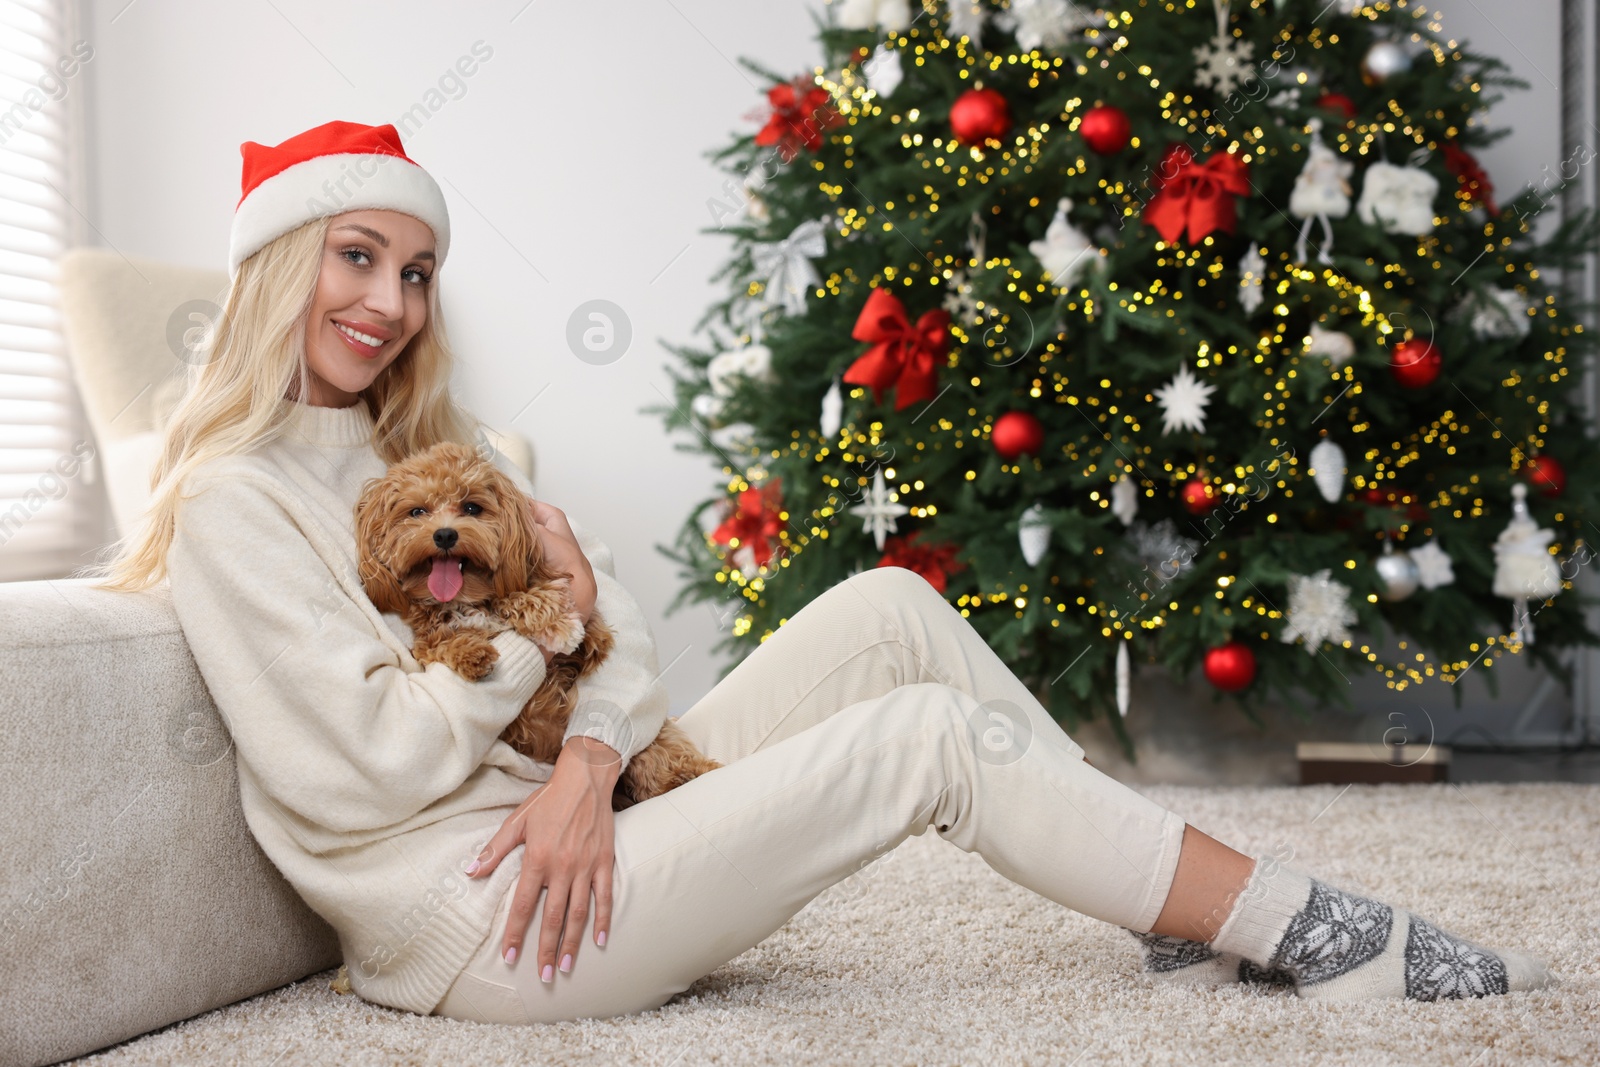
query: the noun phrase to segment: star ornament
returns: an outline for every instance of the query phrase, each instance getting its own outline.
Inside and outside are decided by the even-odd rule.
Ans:
[[[1425,589],[1431,590],[1454,582],[1453,560],[1438,544],[1436,540],[1431,540],[1426,544],[1410,552],[1411,556],[1419,571],[1420,583]]]
[[[896,520],[909,512],[909,508],[895,501],[885,482],[882,467],[875,470],[873,483],[862,503],[849,509],[852,513],[861,517],[864,523],[864,531],[873,535],[877,549],[883,551],[886,533],[897,532]]]
[[[1340,644],[1352,638],[1348,627],[1357,621],[1357,616],[1349,601],[1349,587],[1330,579],[1331,570],[1325,568],[1310,576],[1291,574],[1288,579],[1289,603],[1285,626],[1280,639],[1286,644],[1302,638],[1308,654],[1316,654],[1324,641]]]
[[[1216,386],[1197,380],[1187,367],[1182,367],[1169,384],[1156,390],[1155,394],[1163,410],[1163,436],[1179,429],[1189,429],[1195,432],[1204,432],[1205,409]]]

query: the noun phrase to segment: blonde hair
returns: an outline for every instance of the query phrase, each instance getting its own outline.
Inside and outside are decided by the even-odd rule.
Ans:
[[[308,395],[309,378],[304,337],[332,217],[320,217],[274,239],[240,265],[189,379],[187,390],[168,421],[162,452],[151,472],[152,501],[139,527],[109,547],[87,577],[102,577],[100,588],[129,591],[147,588],[163,579],[184,480],[203,463],[252,450],[280,436],[289,410],[280,400]],[[427,320],[401,353],[360,396],[374,418],[373,448],[391,463],[446,439],[475,447],[480,433],[477,421],[454,403],[447,389],[454,359],[445,333],[437,275],[429,286]]]

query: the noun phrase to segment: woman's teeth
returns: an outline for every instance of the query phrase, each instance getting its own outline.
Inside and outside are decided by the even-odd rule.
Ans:
[[[364,344],[374,347],[380,347],[384,342],[378,338],[358,332],[339,323],[335,322],[335,327],[348,336]]]

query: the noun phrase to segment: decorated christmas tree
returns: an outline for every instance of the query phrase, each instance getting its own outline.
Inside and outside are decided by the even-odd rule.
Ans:
[[[1248,712],[1271,697],[1298,707],[1347,698],[1353,674],[1379,670],[1394,688],[1454,681],[1505,654],[1530,654],[1565,679],[1559,649],[1595,641],[1574,586],[1597,504],[1589,431],[1576,392],[1591,337],[1548,273],[1570,265],[1597,233],[1593,217],[1569,218],[1539,242],[1532,223],[1558,189],[1549,183],[1501,204],[1474,154],[1497,136],[1483,124],[1493,88],[1517,84],[1501,63],[1449,39],[1422,4],[1336,0],[1137,0],[1101,10],[1063,0],[843,0],[819,27],[823,64],[799,77],[749,66],[772,83],[754,125],[714,155],[730,177],[710,206],[716,228],[735,237],[727,297],[702,322],[709,344],[676,348],[675,404],[654,409],[722,468],[723,483],[687,517],[675,547],[686,583],[676,602],[710,601],[726,621],[722,650],[746,653],[824,589],[865,568],[892,565],[917,570],[962,613],[1063,724],[1125,709],[1129,674],[1146,663],[1203,675]]]

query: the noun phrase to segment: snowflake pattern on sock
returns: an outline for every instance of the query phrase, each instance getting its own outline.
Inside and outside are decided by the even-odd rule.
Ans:
[[[1143,946],[1144,969],[1148,972],[1167,973],[1215,958],[1220,955],[1206,943],[1151,933],[1130,932]]]
[[[1293,974],[1286,970],[1262,968],[1247,959],[1241,958],[1238,971],[1238,978],[1241,983],[1292,988],[1296,985]]]
[[[1491,952],[1446,934],[1431,924],[1411,915],[1405,953],[1405,994],[1407,998],[1428,1001],[1447,999],[1462,999],[1507,993],[1508,977],[1503,961]]]
[[[1380,902],[1346,893],[1311,878],[1311,890],[1306,905],[1291,921],[1269,965],[1269,969],[1283,969],[1294,975],[1301,984],[1312,984],[1330,979],[1360,966],[1381,954],[1386,946],[1393,926],[1393,913],[1391,907]]]

